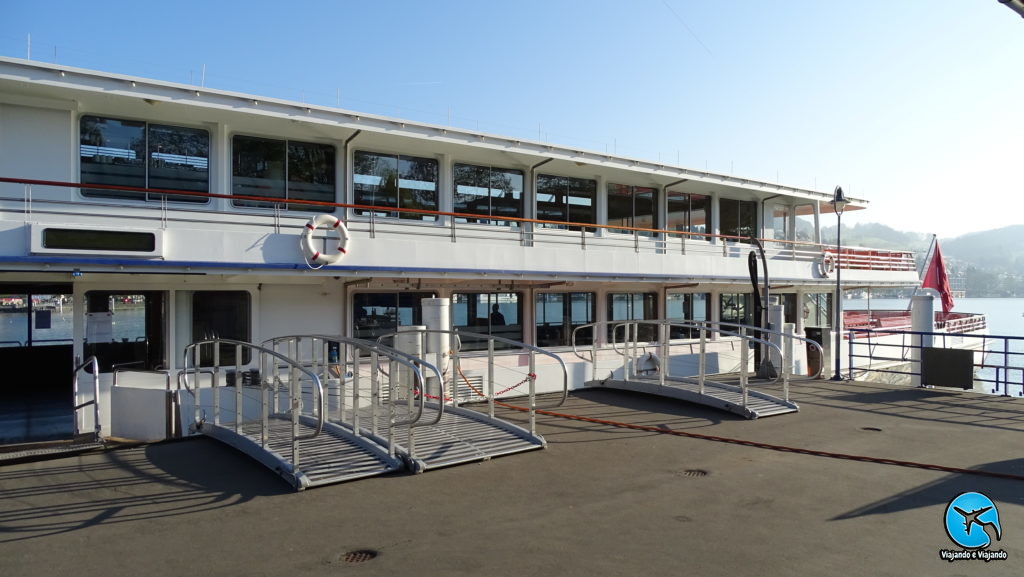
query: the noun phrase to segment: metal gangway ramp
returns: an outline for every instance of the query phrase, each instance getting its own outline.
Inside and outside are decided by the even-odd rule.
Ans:
[[[791,373],[793,345],[809,343],[811,349],[821,355],[821,347],[813,341],[787,333],[742,325],[704,321],[647,320],[620,322],[599,322],[577,327],[572,334],[573,350],[577,357],[591,364],[591,377],[587,387],[603,387],[667,397],[720,409],[751,419],[797,412],[800,406],[790,400],[790,385],[793,381],[817,377],[821,373],[795,380]],[[709,370],[708,359],[710,351],[734,358],[727,371]],[[596,343],[595,331],[607,331],[614,359],[603,359]],[[751,372],[753,347],[762,347],[764,365],[759,375]],[[608,371],[608,377],[601,378],[601,370]]]
[[[364,435],[357,422],[355,427],[328,420],[328,392],[324,384],[330,368],[326,363],[306,367],[296,360],[297,346],[287,355],[268,347],[230,339],[212,339],[191,344],[186,349],[181,381],[189,395],[182,398],[182,415],[192,414],[190,430],[216,439],[242,451],[277,473],[299,490],[402,470],[406,465],[397,454],[393,439],[397,431],[414,427],[423,416],[425,402],[415,400],[400,407],[389,404],[383,407],[381,416],[389,433],[383,438]],[[408,371],[410,392],[425,381],[423,370],[441,376],[427,362],[418,364],[365,342],[338,338],[354,352],[348,368],[358,374],[380,357]]]
[[[368,362],[355,363],[366,343],[353,347],[350,340],[328,335],[291,335],[268,340],[263,345],[286,351],[302,365],[317,371],[324,367],[328,368],[328,420],[380,443],[391,443],[410,469],[419,472],[543,448],[547,443],[536,432],[535,362],[538,355],[554,359],[551,377],[561,379],[564,400],[567,394],[568,378],[564,363],[555,355],[519,342],[483,334],[405,327],[411,329],[381,336],[368,354]],[[527,429],[494,416],[497,381],[518,378],[518,384],[527,388],[526,400],[529,423]],[[410,407],[422,402],[423,415],[410,426],[397,430],[384,429],[381,418],[383,406]],[[527,368],[502,366],[494,350],[517,349],[531,359]],[[441,354],[425,354],[430,339],[451,343]],[[464,357],[461,347],[464,338],[485,349]],[[475,410],[459,403],[468,400],[487,401],[486,412]],[[391,347],[396,337],[415,344],[409,352]],[[421,384],[409,369],[410,363],[414,366],[429,366],[432,370],[423,372]],[[472,368],[461,369],[464,363],[480,371],[475,375]],[[394,386],[385,386],[389,379]]]

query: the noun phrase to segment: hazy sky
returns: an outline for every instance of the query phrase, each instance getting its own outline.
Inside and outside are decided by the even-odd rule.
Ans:
[[[224,2],[183,0],[175,2],[7,2],[0,23],[0,55],[25,58],[30,44],[33,59],[322,104],[557,143],[823,190],[841,185],[848,194],[870,200],[870,209],[845,215],[843,224],[870,221],[946,237],[1024,222],[1024,104],[1024,19],[995,0],[860,0],[853,2],[814,0],[634,0],[630,1],[524,0],[508,3],[477,1],[271,1]]]

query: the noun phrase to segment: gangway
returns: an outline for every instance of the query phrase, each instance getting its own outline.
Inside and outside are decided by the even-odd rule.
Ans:
[[[328,421],[380,443],[394,443],[396,451],[413,471],[418,472],[543,448],[546,442],[535,430],[535,393],[528,394],[527,402],[532,406],[529,429],[523,428],[494,416],[494,398],[481,391],[476,400],[489,399],[487,414],[459,405],[458,398],[467,395],[467,387],[475,388],[473,382],[483,385],[479,376],[470,377],[461,371],[458,331],[419,329],[382,335],[375,344],[326,335],[291,335],[268,340],[263,345],[283,351],[310,370],[324,375],[328,386]],[[488,357],[476,356],[476,364],[490,366],[488,374],[509,377],[510,371],[495,367],[495,343],[501,348],[516,348],[532,358],[539,354],[558,358],[545,351],[511,340],[473,333],[461,333],[490,343]],[[380,417],[385,405],[401,408],[415,402],[422,402],[426,414],[409,426],[395,431],[386,429]],[[426,359],[426,339],[442,334],[453,336],[454,347],[441,355],[443,367],[438,370]],[[422,343],[412,354],[389,346],[399,334]],[[417,378],[406,369],[411,365],[432,367],[421,384],[408,382]],[[355,363],[367,346],[373,347],[367,362]],[[562,389],[567,391],[567,374],[561,364]]]
[[[800,407],[789,399],[793,347],[795,342],[805,343],[820,356],[822,347],[813,341],[778,331],[728,323],[704,321],[645,320],[622,322],[599,322],[579,326],[572,333],[573,352],[579,358],[591,364],[591,377],[586,386],[611,388],[667,397],[720,409],[751,419],[796,412]],[[762,346],[767,353],[765,360],[774,359],[780,366],[776,374],[761,373],[760,377],[751,374],[751,352],[754,346]],[[728,352],[734,359],[735,370],[708,370],[709,346],[725,353],[722,346],[713,346],[729,340]],[[596,331],[608,331],[609,339],[619,364],[602,363],[595,337]],[[581,350],[577,343],[583,340],[589,341],[589,351]],[[781,397],[764,391],[781,387]],[[611,370],[606,378],[600,378],[600,367]],[[686,339],[671,337],[687,335]]]
[[[560,406],[568,395],[568,372],[561,358],[543,349],[502,337],[465,331],[414,327],[403,327],[403,331],[380,336],[377,342],[395,344],[396,339],[403,339],[440,367],[449,395],[433,402],[445,405],[443,417],[436,423],[417,431],[415,460],[426,470],[547,447],[546,442],[536,431],[538,357],[545,358],[543,379],[561,380]],[[524,396],[529,427],[524,428],[495,417],[494,411],[496,400],[503,392]],[[470,401],[486,402],[486,412],[479,411],[464,404]],[[525,368],[507,361],[525,357]],[[496,355],[496,351],[516,350],[515,356]],[[448,343],[444,350],[433,350],[438,342]],[[500,383],[509,384],[504,391],[495,390]],[[527,392],[512,391],[526,385]],[[472,343],[471,347],[463,347],[464,342]]]
[[[191,430],[214,438],[240,450],[279,474],[298,490],[393,472],[404,468],[404,462],[396,453],[396,443],[363,435],[359,426],[349,427],[328,420],[328,403],[322,375],[294,360],[299,342],[293,341],[292,355],[283,354],[270,347],[229,339],[212,339],[190,344],[185,350],[181,381],[189,396],[182,399],[182,412],[193,415]],[[422,370],[438,372],[426,363],[416,364],[364,342],[338,338],[356,352],[348,367],[357,374],[382,356],[411,373],[408,395],[425,381]],[[422,418],[426,403],[415,400],[405,404],[407,411],[400,415],[393,404],[384,408],[388,431],[410,427]]]

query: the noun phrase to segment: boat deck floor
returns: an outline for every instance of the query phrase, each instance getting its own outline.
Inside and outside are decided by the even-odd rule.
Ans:
[[[526,458],[500,459],[418,475],[388,475],[296,493],[253,459],[212,440],[200,438],[0,467],[0,574],[10,577],[44,574],[107,577],[129,567],[145,567],[147,577],[177,577],[186,572],[229,576],[288,575],[299,577],[357,572],[364,577],[391,575],[678,575],[841,575],[852,576],[951,574],[1018,575],[1024,555],[1024,482],[1019,481],[757,448],[538,415],[538,429],[549,445]],[[1024,427],[1024,399],[873,383],[816,381],[795,386],[791,394],[802,410],[783,419],[748,420],[706,407],[614,390],[576,391],[559,412],[785,446],[1023,475],[1024,461],[1019,449]],[[997,504],[1004,537],[993,548],[1007,551],[1008,561],[943,561],[938,551],[955,548],[942,524],[950,500],[966,491],[982,492]],[[523,425],[526,415],[502,410],[502,418]],[[187,547],[167,546],[186,538]]]

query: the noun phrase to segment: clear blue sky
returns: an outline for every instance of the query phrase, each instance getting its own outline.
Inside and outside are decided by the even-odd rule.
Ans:
[[[870,210],[844,216],[844,223],[881,222],[896,228],[952,236],[1024,222],[1024,19],[995,0],[721,1],[671,0],[520,0],[510,3],[433,0],[234,2],[181,0],[177,2],[7,2],[0,25],[0,55],[25,58],[30,34],[32,59],[70,65],[329,105],[362,111],[552,142],[829,191],[839,184],[851,195],[871,200]]]

